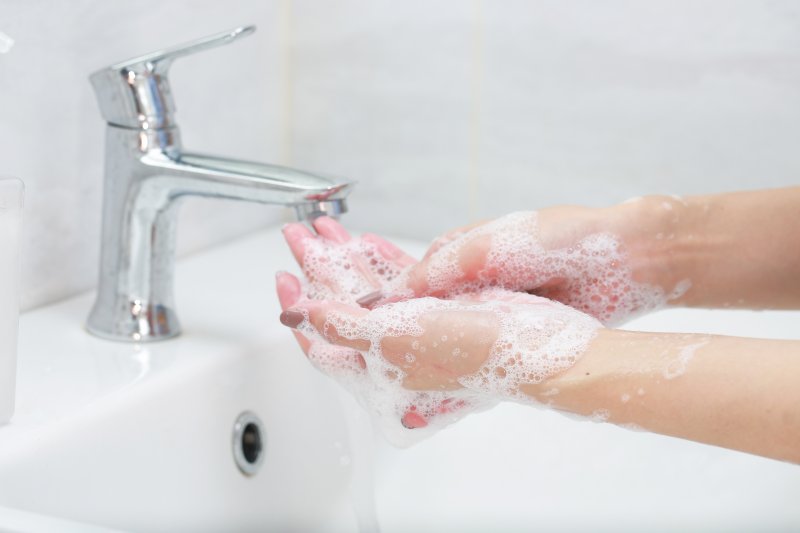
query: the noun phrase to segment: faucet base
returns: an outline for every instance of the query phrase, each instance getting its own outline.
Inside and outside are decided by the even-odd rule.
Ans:
[[[170,339],[181,334],[181,328],[176,313],[169,307],[162,305],[145,305],[138,301],[128,303],[124,320],[111,323],[112,317],[107,314],[100,314],[95,306],[88,319],[86,326],[87,331],[95,336],[109,340],[125,342],[153,342]]]

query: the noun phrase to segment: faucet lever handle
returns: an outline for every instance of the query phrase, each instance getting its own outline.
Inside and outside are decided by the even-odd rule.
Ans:
[[[174,59],[203,51],[233,42],[239,38],[250,35],[255,32],[257,26],[251,25],[240,27],[224,32],[208,36],[162,50],[154,52],[116,64],[111,67],[119,70],[123,69],[137,71],[154,71],[164,75]]]
[[[140,56],[111,65],[92,74],[90,79],[95,91],[101,113],[108,123],[117,126],[138,129],[165,128],[174,125],[172,117],[175,108],[168,80],[168,70],[174,59],[233,42],[255,32],[257,26],[249,25],[205,37],[186,43]]]

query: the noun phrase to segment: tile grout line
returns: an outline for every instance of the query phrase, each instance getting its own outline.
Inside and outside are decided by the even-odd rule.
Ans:
[[[293,21],[292,0],[281,0],[279,4],[279,20],[278,24],[279,36],[279,74],[281,90],[280,99],[280,164],[287,166],[291,165],[293,157],[293,84],[292,54],[291,50],[293,34]]]
[[[480,178],[480,171],[481,109],[484,67],[483,62],[484,30],[483,11],[483,0],[472,0],[471,57],[471,66],[469,120],[467,195],[468,218],[470,222],[476,222],[478,217],[478,201]]]

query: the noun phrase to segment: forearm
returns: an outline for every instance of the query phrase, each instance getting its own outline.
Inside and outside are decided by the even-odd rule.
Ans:
[[[584,357],[567,371],[540,386],[530,386],[524,391],[541,402],[549,403],[557,408],[588,416],[597,413],[607,414],[609,422],[620,424],[632,424],[650,431],[799,463],[800,461],[800,341],[782,341],[701,335],[636,333],[614,330],[601,330]]]
[[[672,301],[675,306],[792,309],[800,308],[800,187],[793,188],[690,197],[680,204],[654,215],[667,219],[672,226],[667,234],[650,242],[650,258],[662,266],[653,266],[666,271],[671,281],[685,279],[690,283],[689,288],[682,296]]]

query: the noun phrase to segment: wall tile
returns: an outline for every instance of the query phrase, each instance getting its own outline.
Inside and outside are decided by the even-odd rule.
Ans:
[[[405,2],[347,0],[325,3],[303,0],[294,2],[292,71],[293,95],[293,162],[297,165],[345,176],[360,181],[351,201],[348,224],[398,235],[432,236],[448,227],[452,221],[463,217],[468,200],[463,184],[467,170],[471,28],[469,2],[451,2],[443,5],[417,0]]]
[[[483,90],[480,105],[480,215],[493,216],[515,209],[527,209],[562,203],[605,205],[630,197],[655,192],[686,194],[797,184],[800,162],[795,153],[800,134],[800,49],[798,9],[789,2],[637,2],[633,1],[571,2],[505,0],[485,3],[484,16]]]

